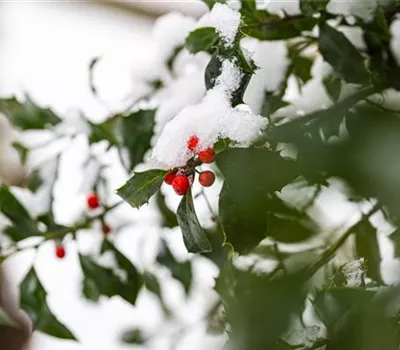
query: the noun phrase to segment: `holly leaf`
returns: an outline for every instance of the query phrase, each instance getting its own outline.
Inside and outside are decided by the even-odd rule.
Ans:
[[[18,326],[14,320],[0,307],[0,326],[18,327]]]
[[[42,235],[41,231],[38,229],[37,224],[32,218],[26,209],[10,191],[5,185],[0,187],[0,211],[11,221],[12,225],[8,227],[3,232],[8,235],[11,239],[15,241],[19,241],[32,236],[38,236]]]
[[[108,297],[119,296],[131,304],[135,305],[138,293],[142,285],[142,277],[132,263],[108,240],[104,240],[101,249],[101,254],[110,253],[116,266],[110,267],[104,267],[93,261],[90,257],[80,255],[79,257],[84,275],[83,289],[84,293],[90,300],[97,301],[100,295],[104,295]]]
[[[97,143],[103,141],[108,141],[110,145],[118,145],[118,137],[116,133],[116,120],[117,119],[113,118],[98,124],[92,123],[88,121],[90,128],[90,133],[89,140],[90,144]]]
[[[203,51],[207,52],[219,41],[219,36],[214,27],[202,27],[204,28],[199,28],[189,33],[186,39],[185,45],[188,51],[194,54]]]
[[[146,340],[141,330],[136,328],[136,329],[129,330],[124,332],[122,336],[122,342],[126,344],[128,344],[143,345],[146,341]]]
[[[61,119],[49,109],[44,109],[33,102],[27,94],[26,97],[26,101],[22,103],[15,98],[4,99],[0,99],[0,111],[4,113],[11,123],[15,126],[23,130],[39,130],[54,126],[61,122]]]
[[[328,4],[330,0],[300,0],[300,8],[303,14],[310,16],[314,14],[314,13],[321,12],[325,11]]]
[[[156,200],[158,208],[162,217],[162,226],[164,227],[173,228],[179,225],[178,224],[178,223],[176,215],[169,209],[165,202],[165,197],[161,191],[158,191],[156,195]]]
[[[190,261],[181,262],[177,261],[169,249],[164,240],[163,242],[160,251],[157,257],[157,262],[162,265],[166,267],[170,270],[172,277],[179,281],[182,285],[187,295],[189,294],[192,283],[192,266]]]
[[[52,314],[46,302],[46,298],[47,294],[38,277],[33,267],[32,267],[20,285],[20,306],[28,315],[32,321],[34,326],[34,329],[58,338],[63,339],[76,340],[75,336]]]
[[[369,220],[364,219],[359,222],[355,229],[356,237],[356,247],[357,255],[365,259],[365,264],[367,268],[367,276],[368,276],[377,282],[383,283],[380,271],[380,266],[381,258],[376,228],[372,226]]]
[[[150,148],[151,144],[150,142],[154,132],[155,121],[154,119],[156,110],[140,110],[122,118],[119,126],[123,144],[128,149],[131,169],[132,169],[138,164],[142,162],[145,154]]]
[[[277,209],[273,193],[280,190],[299,175],[294,161],[282,158],[278,153],[262,148],[254,148],[242,149],[236,148],[220,153],[217,157],[217,163],[225,179],[220,195],[219,205],[221,222],[228,242],[232,244],[235,250],[242,254],[250,251],[263,239],[268,235],[268,213],[275,213]],[[297,232],[293,232],[294,237]]]
[[[12,145],[13,147],[19,154],[20,159],[22,164],[24,165],[26,164],[27,156],[28,158],[29,149],[21,143],[19,142],[13,142]]]
[[[182,231],[183,237],[184,242],[188,252],[195,253],[202,253],[211,251],[211,246],[206,235],[199,222],[195,210],[191,190],[189,190],[183,197],[178,207],[177,212],[177,217],[178,223]]]
[[[341,78],[338,76],[334,74],[326,76],[323,80],[323,83],[326,91],[328,95],[331,99],[334,102],[338,101],[341,91]]]
[[[134,208],[140,208],[143,204],[147,203],[152,196],[158,191],[162,184],[167,171],[158,169],[154,169],[149,171],[141,172],[136,172],[122,187],[117,190],[117,194]]]
[[[347,38],[345,35],[324,22],[320,23],[320,32],[318,42],[320,51],[326,62],[328,62],[333,68],[346,82],[359,84],[368,83],[369,77],[362,55]]]
[[[143,276],[144,284],[145,288],[150,292],[154,294],[158,299],[160,303],[165,315],[169,316],[171,313],[164,301],[162,294],[161,286],[156,276],[147,272],[145,272]]]

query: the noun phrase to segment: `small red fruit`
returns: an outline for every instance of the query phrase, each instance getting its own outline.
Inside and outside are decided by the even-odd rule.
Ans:
[[[165,179],[164,177],[164,182],[168,184],[168,185],[172,185],[172,183],[176,176],[177,172],[178,171],[176,171],[166,174]]]
[[[187,143],[187,147],[190,151],[194,151],[198,145],[199,143],[199,138],[196,136],[191,136]]]
[[[198,153],[198,158],[202,163],[206,163],[206,164],[214,162],[215,158],[215,154],[213,149],[211,148],[209,148],[205,150]]]
[[[174,190],[177,194],[182,196],[183,195],[189,190],[190,186],[190,182],[188,177],[183,175],[179,175],[177,176],[176,176],[172,183],[172,186]]]
[[[87,205],[89,209],[95,209],[99,207],[100,205],[100,201],[97,195],[96,194],[92,194],[87,197]]]
[[[204,171],[199,174],[199,182],[202,186],[207,187],[208,187],[212,186],[215,181],[215,174],[211,171],[207,171]]]
[[[104,223],[102,225],[102,231],[104,235],[108,235],[111,231],[111,227],[108,224]]]
[[[55,253],[57,258],[59,259],[63,259],[65,257],[66,253],[65,248],[60,244],[56,246],[56,249]]]

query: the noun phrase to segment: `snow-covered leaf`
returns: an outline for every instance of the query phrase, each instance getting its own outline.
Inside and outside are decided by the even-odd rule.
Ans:
[[[204,28],[200,28],[193,31],[189,35],[186,39],[185,45],[189,52],[194,54],[203,51],[208,51],[218,42],[219,37],[214,27],[205,27]]]

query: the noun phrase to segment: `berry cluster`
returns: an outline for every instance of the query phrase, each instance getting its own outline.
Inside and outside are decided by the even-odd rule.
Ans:
[[[187,143],[187,148],[194,153],[194,157],[190,159],[185,167],[173,170],[166,175],[164,181],[169,185],[171,185],[176,193],[181,196],[188,192],[189,188],[193,183],[196,170],[195,171],[196,166],[203,164],[208,164],[214,162],[215,158],[215,154],[214,149],[210,148],[196,152],[199,144],[199,138],[196,136],[191,136]],[[215,174],[211,171],[207,170],[199,173],[199,183],[206,188],[212,186],[215,180]]]
[[[93,192],[93,194],[87,196],[86,200],[87,202],[87,206],[89,210],[93,210],[97,209],[101,206],[101,202],[97,194]],[[66,256],[66,252],[65,248],[62,244],[61,242],[58,242],[55,249],[55,254],[58,259],[62,259]],[[103,221],[103,218],[101,218],[101,224],[102,232],[105,236],[111,233],[111,228],[108,224]]]

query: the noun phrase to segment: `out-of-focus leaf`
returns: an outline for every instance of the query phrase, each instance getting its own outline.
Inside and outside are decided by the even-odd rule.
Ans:
[[[114,268],[103,267],[94,262],[90,257],[80,255],[79,257],[84,275],[83,289],[85,294],[90,300],[97,301],[100,295],[111,297],[118,295],[133,305],[135,305],[138,293],[142,285],[142,278],[133,264],[108,240],[104,240],[102,247],[102,254],[111,254],[115,263]]]
[[[224,240],[225,238],[223,232],[219,229],[214,229],[212,230],[205,230],[206,235],[211,246],[211,252],[202,253],[202,255],[215,263],[218,267],[222,267],[224,265],[229,254],[229,250],[228,246],[224,245]]]
[[[165,197],[161,191],[158,191],[156,195],[156,200],[158,208],[162,217],[162,226],[164,227],[173,228],[179,225],[178,224],[178,223],[176,215],[169,209],[165,202]]]
[[[346,82],[359,84],[368,83],[369,77],[363,58],[360,53],[346,37],[346,36],[329,25],[324,22],[320,24],[319,45],[320,50],[325,60],[332,66],[336,73],[342,76]]]
[[[303,14],[307,15],[308,16],[312,15],[317,12],[321,12],[325,10],[330,0],[300,0],[300,8]]]
[[[44,129],[51,126],[54,126],[61,122],[61,119],[49,109],[45,109],[40,107],[33,102],[27,94],[26,101],[22,103],[14,98],[4,99],[0,99],[0,111],[4,113],[13,125],[23,130]]]
[[[123,343],[128,344],[143,345],[146,341],[145,336],[144,338],[143,332],[139,329],[134,329],[126,331],[125,331],[122,336],[122,339]]]
[[[158,191],[162,184],[165,176],[168,172],[164,170],[154,169],[149,171],[141,172],[136,172],[122,187],[118,189],[117,194],[134,208],[140,208],[143,204],[147,203],[152,196]]]
[[[162,246],[159,253],[157,257],[157,262],[162,265],[166,267],[170,270],[172,277],[179,281],[182,285],[186,293],[189,294],[192,282],[192,267],[190,261],[182,262],[177,261],[173,255],[164,241],[163,240]]]
[[[34,193],[36,192],[43,183],[43,181],[40,175],[40,170],[38,169],[34,169],[29,176],[28,181],[28,188]]]
[[[341,79],[338,75],[332,74],[324,78],[323,83],[326,91],[329,96],[332,100],[334,102],[335,102],[339,99],[341,91]]]
[[[189,52],[194,54],[203,51],[208,51],[218,42],[219,36],[214,27],[204,27],[203,28],[199,28],[191,32],[186,39],[185,45]]]
[[[123,145],[128,149],[131,169],[132,169],[138,164],[142,162],[145,154],[150,148],[150,142],[153,135],[155,121],[154,119],[156,110],[140,110],[125,117],[120,120],[120,131],[122,138]]]
[[[32,268],[25,277],[20,286],[20,306],[29,316],[33,323],[34,329],[58,338],[65,339],[76,340],[75,336],[61,323],[57,319],[51,312],[46,302],[46,292],[38,278],[34,268]]]
[[[365,259],[365,263],[367,268],[367,275],[374,280],[378,282],[382,283],[382,279],[380,271],[380,265],[381,259],[377,234],[377,231],[375,227],[373,227],[369,220],[361,220],[359,224],[355,227],[356,238],[356,245],[357,255]]]
[[[0,211],[11,221],[12,225],[5,229],[4,233],[8,235],[11,239],[15,241],[19,241],[28,237],[33,236],[38,236],[43,235],[38,228],[36,222],[32,218],[26,209],[10,191],[5,185],[0,187]]]
[[[224,3],[227,1],[223,0],[201,0],[210,8],[208,9],[212,9],[213,6],[217,3]]]
[[[13,327],[17,327],[17,325],[15,321],[1,308],[0,309],[0,326],[6,326]]]
[[[97,124],[89,122],[90,130],[89,142],[92,144],[97,143],[103,141],[108,141],[112,145],[118,145],[118,136],[116,132],[116,127],[117,119],[113,118],[105,121],[101,123]]]
[[[29,149],[22,144],[18,142],[13,142],[12,146],[13,146],[15,150],[19,153],[20,159],[22,164],[25,164],[26,162],[29,151]]]
[[[242,254],[248,252],[268,235],[268,212],[274,212],[274,192],[280,190],[298,176],[298,171],[293,160],[282,158],[278,153],[263,149],[250,148],[241,150],[237,148],[220,153],[217,157],[217,163],[225,178],[225,182],[221,191],[219,205],[221,222],[228,242],[232,244],[235,250]]]
[[[145,272],[143,276],[144,284],[147,290],[154,294],[158,299],[160,303],[165,315],[168,316],[172,313],[171,312],[165,303],[163,297],[162,293],[161,286],[156,276],[150,273],[146,272]]]
[[[194,253],[202,253],[211,251],[211,246],[204,231],[199,222],[195,210],[191,190],[189,190],[183,197],[178,207],[177,212],[177,219],[183,235],[183,239],[186,247],[189,252]]]

